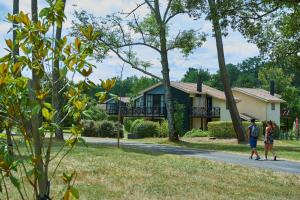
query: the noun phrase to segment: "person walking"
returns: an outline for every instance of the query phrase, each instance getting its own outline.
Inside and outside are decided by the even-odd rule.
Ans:
[[[248,139],[251,149],[251,153],[249,159],[253,159],[253,155],[257,155],[256,156],[255,160],[259,160],[260,159],[260,155],[259,157],[256,147],[257,149],[257,142],[259,134],[259,129],[255,123],[255,119],[251,119],[251,124],[248,128],[247,131],[247,135]]]
[[[273,146],[274,141],[273,132],[276,126],[274,122],[270,121],[268,121],[267,124],[265,131],[264,143],[265,145],[265,160],[269,159],[268,158],[268,152],[271,152],[272,153],[274,157],[273,160],[275,160],[276,162],[277,158],[275,151],[274,153]]]

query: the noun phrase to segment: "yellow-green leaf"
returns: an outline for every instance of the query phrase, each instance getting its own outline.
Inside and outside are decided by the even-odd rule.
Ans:
[[[13,50],[13,43],[11,39],[7,39],[6,41],[5,39],[6,45],[10,48],[8,49]]]
[[[48,109],[47,108],[43,108],[42,110],[42,114],[44,118],[48,121],[51,121],[52,120],[52,116]]]
[[[88,70],[84,69],[83,68],[81,72],[80,72],[83,76],[88,77],[92,72],[92,67],[89,67]]]
[[[77,50],[80,51],[81,46],[81,42],[79,38],[76,38],[75,41],[75,43],[74,43]]]

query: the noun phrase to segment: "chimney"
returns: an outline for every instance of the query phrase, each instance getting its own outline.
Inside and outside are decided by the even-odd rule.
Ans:
[[[198,75],[197,84],[197,90],[198,92],[202,92],[202,79],[200,75]]]
[[[275,84],[274,80],[271,80],[270,83],[270,93],[273,97],[275,94]]]

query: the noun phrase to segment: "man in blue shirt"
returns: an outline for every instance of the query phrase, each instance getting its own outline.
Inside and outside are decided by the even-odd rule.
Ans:
[[[248,139],[251,149],[251,154],[249,158],[250,159],[254,158],[253,157],[253,155],[257,155],[256,156],[255,160],[259,160],[260,158],[260,156],[258,154],[257,149],[256,151],[258,137],[259,133],[259,129],[256,125],[255,123],[255,119],[251,119],[251,124],[248,128],[247,131],[247,135]]]

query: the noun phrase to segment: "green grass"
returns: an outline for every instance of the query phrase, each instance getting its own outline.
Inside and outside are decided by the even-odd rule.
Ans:
[[[249,167],[243,167],[211,161],[165,154],[159,153],[151,153],[138,150],[122,148],[118,149],[111,147],[92,145],[88,147],[78,146],[71,153],[62,163],[57,175],[51,184],[52,188],[51,196],[55,199],[61,199],[64,190],[64,186],[61,178],[62,172],[71,172],[75,169],[78,173],[75,186],[79,189],[81,200],[97,200],[106,199],[117,200],[122,199],[126,200],[131,199],[137,200],[148,199],[173,199],[171,200],[191,199],[299,199],[300,193],[300,176],[263,170]],[[55,147],[53,151],[57,151],[58,147]],[[11,195],[17,195],[13,191]],[[11,199],[19,199],[16,196]]]
[[[150,143],[155,143],[179,146],[198,149],[222,151],[227,152],[243,154],[250,154],[250,147],[245,144],[237,144],[236,139],[222,139],[210,140],[207,138],[188,138],[182,137],[180,142],[170,142],[165,138],[147,138],[145,139],[129,140],[132,141]],[[274,144],[274,148],[279,158],[291,160],[300,161],[300,141],[279,140],[275,140]],[[264,156],[264,145],[262,141],[259,141],[257,149],[261,156]]]

